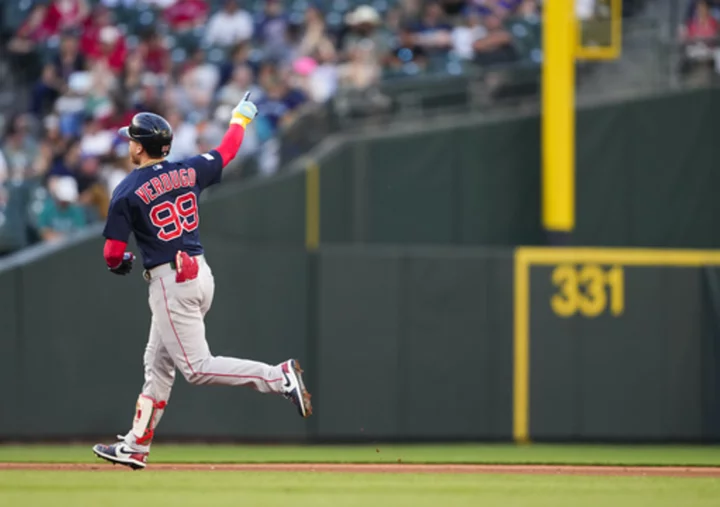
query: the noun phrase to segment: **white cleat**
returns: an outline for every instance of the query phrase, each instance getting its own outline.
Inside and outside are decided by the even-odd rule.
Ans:
[[[291,401],[297,406],[299,414],[304,418],[309,417],[312,413],[311,394],[307,391],[302,378],[303,371],[300,366],[297,360],[291,359],[281,365],[282,372],[284,377],[283,390],[282,395]]]
[[[119,442],[111,445],[97,444],[93,447],[93,451],[97,456],[114,464],[119,464],[130,467],[134,470],[143,469],[146,467],[148,454],[147,452],[136,452],[123,442]]]

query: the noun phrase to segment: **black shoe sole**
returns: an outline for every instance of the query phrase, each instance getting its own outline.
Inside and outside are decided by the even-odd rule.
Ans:
[[[305,413],[303,416],[302,409],[298,406],[298,411],[301,416],[302,417],[306,418],[312,415],[313,407],[312,409],[311,397],[310,393],[306,390],[302,376],[303,370],[302,370],[298,361],[294,359],[294,368],[296,377],[298,381],[300,390],[300,394],[302,398],[301,402],[305,409]]]
[[[93,453],[99,458],[106,460],[114,465],[118,464],[119,465],[127,466],[133,470],[141,470],[147,467],[137,464],[133,462],[123,462],[109,456],[101,453],[93,449]]]

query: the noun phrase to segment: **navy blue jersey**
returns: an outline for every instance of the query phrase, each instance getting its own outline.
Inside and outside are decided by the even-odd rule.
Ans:
[[[177,252],[181,250],[192,256],[202,254],[203,250],[199,237],[199,223],[198,200],[203,189],[220,182],[223,164],[219,152],[213,151],[177,162],[164,161],[157,164],[136,169],[125,178],[114,190],[104,231],[105,238],[127,242],[132,232],[142,255],[144,268],[148,269],[174,260]]]

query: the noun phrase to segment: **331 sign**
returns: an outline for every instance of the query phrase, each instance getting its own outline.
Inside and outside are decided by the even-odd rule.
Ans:
[[[551,276],[553,285],[557,288],[557,292],[552,295],[550,302],[553,312],[560,317],[567,318],[578,314],[590,318],[595,318],[606,312],[614,316],[619,316],[623,314],[625,305],[624,296],[624,272],[622,266],[613,266],[607,269],[597,264],[574,265],[570,264],[561,264],[554,269]]]

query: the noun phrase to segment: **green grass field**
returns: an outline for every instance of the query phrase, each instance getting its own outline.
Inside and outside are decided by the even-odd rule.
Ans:
[[[0,506],[105,507],[186,506],[309,507],[402,506],[465,507],[487,506],[520,507],[627,507],[648,506],[717,507],[720,503],[720,479],[695,478],[532,475],[396,474],[290,472],[152,471],[128,472],[104,464],[92,456],[89,446],[0,446],[0,462],[98,463],[99,471],[64,471],[0,470]],[[496,463],[720,466],[720,447],[492,445],[377,446],[257,446],[155,445],[150,463],[160,463],[395,462],[399,459],[406,463]]]
[[[692,466],[720,466],[720,446],[615,446],[593,445],[546,445],[538,444],[523,446],[499,444],[405,445],[314,446],[254,445],[235,446],[221,445],[167,445],[155,444],[151,457],[155,463],[393,463],[400,459],[405,463],[552,464],[648,465],[653,466],[673,465]],[[91,444],[50,446],[44,445],[0,445],[0,462],[51,462],[79,463],[96,461],[90,450]]]

